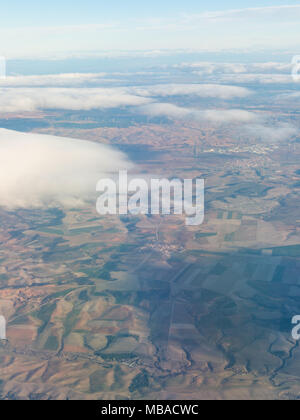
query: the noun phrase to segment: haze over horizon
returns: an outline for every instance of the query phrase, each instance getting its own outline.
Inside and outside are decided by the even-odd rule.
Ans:
[[[184,3],[178,0],[154,1],[150,5],[142,4],[136,0],[107,2],[94,0],[88,0],[83,3],[79,1],[54,1],[41,7],[36,0],[23,1],[13,0],[6,4],[2,14],[0,34],[0,54],[9,58],[36,57],[67,57],[77,54],[95,54],[100,51],[169,50],[179,50],[222,51],[226,50],[261,49],[275,50],[282,49],[296,49],[300,33],[300,6],[297,0],[281,1],[244,1],[242,7],[239,1],[215,1],[208,4],[204,1],[190,0]]]

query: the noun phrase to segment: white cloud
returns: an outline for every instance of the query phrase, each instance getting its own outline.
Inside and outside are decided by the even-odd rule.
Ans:
[[[141,75],[141,76],[156,75],[161,73],[137,72],[139,73],[112,73],[108,79],[109,73],[74,73],[24,76],[23,75],[13,76],[8,76],[2,80],[0,77],[0,87],[6,88],[10,87],[14,87],[18,88],[23,87],[77,87],[96,86],[100,84],[111,82],[121,82],[114,77]],[[128,94],[142,96],[164,96],[187,95],[195,95],[201,97],[213,97],[225,99],[229,99],[235,97],[245,97],[253,93],[248,89],[240,87],[216,84],[189,84],[172,83],[164,84],[133,87],[114,88],[114,91],[102,87],[102,92]]]
[[[220,83],[232,84],[241,83],[278,84],[285,84],[293,82],[291,73],[293,65],[292,60],[289,62],[272,62],[250,63],[217,63],[205,62],[183,63],[174,66],[174,68],[190,73],[194,75],[198,75],[202,82],[216,81]]]
[[[289,101],[294,100],[298,101],[300,98],[300,92],[294,92],[290,93],[287,93],[278,95],[278,98],[281,99]]]
[[[175,118],[181,119],[191,117],[194,111],[193,110],[177,106],[172,104],[166,103],[154,103],[148,105],[142,106],[138,108],[137,107],[137,111],[145,115],[148,115],[153,117],[160,116],[166,116],[171,118]]]
[[[274,124],[273,126],[256,124],[247,126],[245,127],[245,131],[251,135],[251,137],[256,138],[265,142],[276,143],[280,141],[285,141],[297,135],[299,131],[296,127],[290,124],[286,123],[281,123],[279,124]]]
[[[262,118],[253,112],[237,109],[223,110],[200,110],[192,108],[186,108],[166,103],[153,103],[138,108],[138,111],[149,116],[164,116],[176,119],[181,119],[201,121],[207,121],[218,124],[229,123],[246,123],[256,121],[258,121]]]
[[[107,146],[86,141],[35,134],[26,134],[8,130],[0,129],[0,206],[11,208],[23,207],[27,208],[56,206],[71,207],[84,205],[88,200],[95,200],[96,194],[96,184],[100,177],[105,176],[112,172],[116,173],[120,169],[126,169],[132,166],[123,154]]]
[[[224,74],[224,75],[219,77],[219,81],[226,83],[237,83],[268,84],[288,84],[293,83],[292,74],[268,74],[262,73],[264,74],[248,74],[228,75]]]
[[[90,84],[102,82],[106,80],[107,73],[67,73],[65,74],[35,75],[26,76],[24,75],[12,76],[8,76],[2,80],[0,77],[0,86],[3,87],[55,87],[66,86],[64,87],[80,86],[84,84]]]
[[[201,62],[195,62],[193,63],[183,63],[175,65],[174,64],[174,68],[183,69],[188,69],[192,70],[197,68],[200,74],[211,74],[219,72],[224,73],[243,73],[247,71],[247,65],[240,63],[223,63]]]
[[[261,71],[263,70],[269,72],[272,70],[276,72],[290,72],[292,68],[293,65],[292,62],[287,63],[273,62],[265,62],[261,63],[254,63],[248,66],[251,68],[259,70],[257,71]]]
[[[12,76],[0,81],[0,112],[6,113],[13,112],[20,112],[53,109],[86,110],[112,108],[144,105],[153,102],[155,97],[182,96],[196,96],[206,98],[217,98],[221,99],[242,98],[249,96],[252,92],[248,89],[242,87],[212,84],[166,84],[145,86],[119,87],[94,87],[103,82],[104,74],[75,74],[46,75],[38,76]],[[107,83],[110,79],[105,79]]]
[[[249,96],[252,92],[248,89],[241,87],[223,85],[211,84],[164,84],[151,86],[146,87],[134,88],[133,91],[140,95],[145,96],[159,96],[163,97],[172,96],[177,96],[192,95],[201,97],[206,98],[211,98],[230,99],[235,97],[242,98]]]
[[[203,117],[203,119],[213,122],[220,123],[240,123],[251,122],[259,120],[261,118],[257,114],[247,111],[239,109],[231,109],[229,110],[212,110],[200,111],[199,115]]]
[[[144,114],[155,117],[160,116],[164,116],[175,120],[198,121],[198,122],[205,121],[215,125],[232,124],[236,124],[239,134],[249,137],[258,141],[269,142],[273,142],[285,141],[297,135],[299,131],[294,125],[287,123],[278,123],[273,121],[269,116],[239,109],[228,109],[222,110],[218,109],[204,110],[200,110],[189,108],[180,107],[172,104],[164,103],[154,103],[139,107],[138,111]]]
[[[0,112],[16,112],[33,111],[47,109],[58,109],[83,110],[113,108],[125,106],[136,106],[145,104],[150,102],[150,99],[130,94],[125,89],[119,88],[106,89],[104,88],[39,88],[2,88],[0,91]]]
[[[208,74],[217,73],[225,74],[254,73],[269,73],[272,71],[276,73],[286,73],[291,71],[293,65],[291,60],[288,62],[256,62],[246,63],[232,62],[234,63],[222,62],[218,63],[214,62],[208,62],[204,61],[198,62],[184,62],[173,66],[174,68],[186,70],[198,70]]]

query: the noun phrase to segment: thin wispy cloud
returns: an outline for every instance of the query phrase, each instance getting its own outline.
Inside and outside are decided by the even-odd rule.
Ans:
[[[196,20],[209,21],[239,20],[246,20],[253,19],[255,20],[263,18],[264,19],[278,20],[282,21],[283,20],[296,21],[300,20],[300,5],[279,5],[281,6],[276,6],[258,7],[235,9],[201,13],[202,14],[197,14],[185,15],[185,21],[190,23]]]

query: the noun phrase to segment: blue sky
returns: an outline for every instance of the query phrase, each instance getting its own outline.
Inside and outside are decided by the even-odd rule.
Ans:
[[[288,0],[251,1],[219,0],[204,1],[194,0],[154,0],[150,2],[133,0],[113,0],[109,1],[93,0],[80,1],[76,0],[44,0],[43,2],[35,0],[11,0],[2,7],[0,31],[0,54],[10,57],[27,56],[40,56],[81,52],[128,50],[187,49],[204,50],[259,49],[267,48],[272,49],[296,49],[300,36],[300,1]]]
[[[200,13],[207,11],[212,11],[249,8],[282,5],[297,5],[300,1],[294,0],[289,1],[277,0],[260,1],[254,0],[232,0],[228,1],[220,0],[205,1],[197,0],[153,0],[148,2],[139,0],[113,0],[109,1],[93,0],[45,0],[42,2],[39,0],[9,0],[1,10],[1,25],[14,27],[19,26],[38,25],[69,24],[98,23],[106,20],[125,19],[133,19],[157,17],[170,17],[187,13],[193,14]]]

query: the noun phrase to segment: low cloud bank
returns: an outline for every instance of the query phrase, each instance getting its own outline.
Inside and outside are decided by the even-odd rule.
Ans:
[[[239,109],[221,110],[199,110],[191,108],[186,108],[167,103],[153,103],[138,108],[140,113],[154,117],[159,116],[164,116],[176,119],[180,119],[200,121],[207,121],[218,124],[229,123],[243,123],[259,121],[260,117],[255,113]]]
[[[222,83],[231,85],[242,84],[290,84],[294,82],[291,73],[294,65],[291,60],[288,62],[273,62],[251,63],[219,63],[205,62],[183,63],[175,65],[174,68],[188,74],[199,76],[202,82],[205,80],[207,84],[210,82],[218,82],[221,87]]]
[[[5,87],[61,87],[75,87],[93,84],[98,83],[105,81],[106,73],[63,73],[61,74],[35,75],[26,75],[8,76],[4,79],[0,79],[0,86]]]
[[[288,123],[280,123],[272,126],[268,125],[250,125],[245,127],[245,132],[250,134],[252,138],[256,138],[265,142],[276,143],[281,141],[285,141],[297,136],[299,131],[298,128]]]
[[[83,206],[90,201],[96,202],[96,185],[99,178],[123,169],[130,169],[132,165],[124,154],[107,146],[81,140],[36,134],[26,134],[0,128],[0,206],[12,209],[19,208],[28,208],[65,207],[70,208]]]
[[[236,124],[241,134],[255,138],[259,141],[275,143],[281,141],[285,141],[297,135],[299,130],[292,123],[282,123],[274,122],[271,117],[263,114],[240,109],[216,109],[200,110],[192,108],[181,107],[168,103],[153,103],[137,108],[140,113],[154,117],[162,116],[176,120],[195,121],[199,122],[204,121],[219,126],[229,124]]]
[[[108,83],[110,79],[103,79],[104,74],[61,74],[59,75],[31,76],[10,76],[5,79],[0,80],[0,112],[9,113],[54,109],[63,110],[84,110],[117,108],[143,105],[158,101],[157,97],[188,96],[194,96],[202,98],[213,98],[223,100],[230,100],[234,98],[246,98],[254,92],[246,88],[237,86],[214,84],[165,84],[142,86],[96,87],[100,83]]]
[[[46,109],[90,110],[93,109],[101,109],[116,108],[124,106],[133,106],[142,105],[151,102],[150,99],[128,93],[126,89],[84,88],[20,88],[16,89],[12,88],[2,88],[0,91],[0,112],[19,112],[34,111]]]
[[[188,95],[201,97],[206,98],[215,98],[222,99],[226,100],[234,98],[244,98],[252,94],[252,91],[248,89],[243,87],[223,85],[213,84],[163,84],[159,85],[155,85],[147,87],[133,88],[133,92],[145,97],[150,96],[156,97],[160,96],[164,97],[171,96],[188,96]]]

